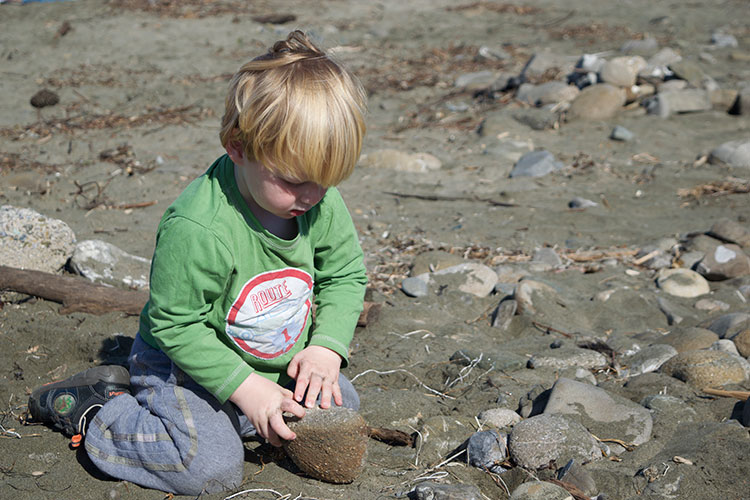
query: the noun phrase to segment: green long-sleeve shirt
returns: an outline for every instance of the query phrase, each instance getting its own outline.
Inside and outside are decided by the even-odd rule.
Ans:
[[[264,229],[248,208],[237,187],[231,159],[224,155],[214,163],[205,174],[193,181],[166,211],[159,225],[150,278],[150,299],[141,313],[139,333],[146,342],[164,352],[184,371],[223,403],[252,372],[282,384],[287,381],[286,368],[293,355],[309,345],[325,346],[340,354],[346,367],[349,345],[362,307],[366,278],[362,252],[351,218],[338,191],[330,188],[320,203],[298,218],[298,235],[292,240],[281,239]],[[314,326],[310,318],[313,300],[317,306]]]

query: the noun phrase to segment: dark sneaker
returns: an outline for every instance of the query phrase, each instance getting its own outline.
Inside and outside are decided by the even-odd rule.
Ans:
[[[80,435],[85,434],[87,425],[99,409],[109,400],[124,393],[129,393],[129,374],[126,368],[116,365],[96,366],[59,382],[47,384],[38,388],[32,392],[28,404],[29,412],[33,420],[49,424],[70,436],[77,436],[73,443],[80,442]]]

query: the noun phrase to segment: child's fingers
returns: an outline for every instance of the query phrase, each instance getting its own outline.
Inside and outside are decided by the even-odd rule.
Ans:
[[[287,426],[282,417],[281,413],[276,413],[271,416],[269,423],[271,432],[268,433],[273,435],[266,438],[273,446],[281,446],[281,442],[280,439],[289,440],[293,440],[297,435]]]
[[[340,387],[338,381],[338,377],[332,386],[333,398],[335,404],[339,406],[343,406],[343,398]]]
[[[313,375],[310,380],[309,384],[307,388],[307,394],[305,402],[305,406],[308,408],[314,407],[317,398],[320,393],[322,385],[322,377],[319,375]],[[329,398],[330,400],[330,393]]]
[[[300,370],[296,379],[296,384],[293,396],[294,401],[301,403],[303,399],[305,392],[307,391],[310,380],[309,375],[309,371],[304,370]]]
[[[331,403],[332,389],[331,384],[324,381],[321,390],[321,399],[320,408],[326,409],[330,407]]]
[[[287,367],[287,375],[293,379],[297,379],[298,374],[299,370],[299,362],[296,356],[292,358],[292,359]]]
[[[287,412],[291,413],[299,418],[303,418],[305,416],[306,412],[304,408],[296,402],[290,399],[285,399],[283,402],[282,400],[281,409],[282,412]]]

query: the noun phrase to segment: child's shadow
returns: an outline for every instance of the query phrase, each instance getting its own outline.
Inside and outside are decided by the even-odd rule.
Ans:
[[[116,334],[107,338],[103,341],[98,354],[98,359],[101,360],[101,364],[112,365],[117,365],[128,366],[128,357],[134,342],[134,338],[119,334]]]

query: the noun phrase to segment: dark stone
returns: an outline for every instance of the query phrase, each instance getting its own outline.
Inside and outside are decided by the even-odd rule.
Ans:
[[[37,108],[41,108],[54,105],[59,103],[59,98],[58,94],[47,89],[42,89],[33,95],[30,100],[31,105]]]

